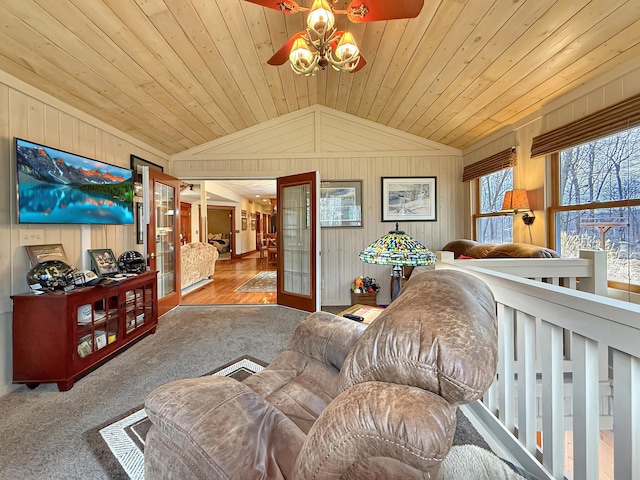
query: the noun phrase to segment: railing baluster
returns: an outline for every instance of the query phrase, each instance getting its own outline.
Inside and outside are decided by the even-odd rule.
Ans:
[[[535,349],[535,344],[532,340],[535,336],[536,317],[518,311],[516,315],[517,321],[517,348],[518,356],[517,369],[518,381],[517,385],[518,395],[518,438],[533,455],[537,451],[536,438],[536,376],[534,367]]]
[[[573,478],[587,480],[597,480],[599,476],[599,420],[598,359],[598,342],[574,333],[573,338],[574,353],[573,358],[573,463]]]
[[[636,480],[640,478],[640,359],[614,349],[613,353],[614,375],[613,385],[614,389],[614,476],[616,480]]]
[[[543,320],[542,325],[541,359],[542,369],[542,399],[543,421],[543,464],[555,478],[561,479],[564,475],[564,438],[563,403],[562,348],[563,329]]]
[[[485,394],[483,398],[483,401],[487,407],[490,412],[497,417],[498,415],[498,384],[495,380]]]
[[[498,311],[499,326],[498,349],[499,401],[499,416],[503,424],[510,432],[515,434],[514,401],[513,395],[514,379],[513,362],[514,364],[514,312],[513,308],[498,304]]]
[[[565,422],[573,424],[573,471],[566,474],[575,480],[594,480],[602,475],[618,479],[640,480],[640,323],[640,305],[574,290],[576,276],[580,279],[578,289],[606,293],[606,275],[597,280],[595,272],[606,271],[606,252],[588,252],[588,257],[574,261],[551,259],[546,263],[515,261],[510,266],[496,260],[469,260],[435,264],[437,269],[444,268],[465,271],[486,281],[494,293],[499,317],[499,352],[498,379],[483,398],[491,412],[478,404],[474,410],[487,425],[494,440],[519,463],[534,475],[544,480],[565,479]],[[548,279],[559,277],[563,286],[555,287],[556,282],[527,281],[526,276]],[[611,451],[604,429],[614,432],[615,452]],[[536,434],[542,429],[542,450],[532,438]],[[603,460],[601,454],[613,457],[613,465]],[[564,338],[567,356],[574,361],[562,358]],[[565,338],[563,332],[572,332]]]

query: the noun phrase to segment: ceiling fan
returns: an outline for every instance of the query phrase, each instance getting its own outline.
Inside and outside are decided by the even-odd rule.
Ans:
[[[346,15],[351,22],[357,23],[408,18],[413,18],[419,15],[425,0],[351,0],[345,10],[334,9],[331,3],[335,3],[339,0],[314,0],[311,8],[301,6],[293,0],[245,0],[287,14],[295,14],[299,12],[310,12],[307,18],[307,26],[305,30],[297,33],[270,58],[267,63],[274,66],[283,65],[288,59],[294,72],[300,75],[311,76],[315,75],[319,69],[323,70],[330,65],[337,71],[355,73],[364,67],[366,63],[351,33],[347,31],[338,31],[335,27],[335,15]]]

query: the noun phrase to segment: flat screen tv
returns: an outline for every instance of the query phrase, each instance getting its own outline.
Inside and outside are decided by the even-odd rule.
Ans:
[[[16,150],[18,205],[18,223],[59,224],[133,224],[133,182],[131,170],[28,141],[16,138]]]

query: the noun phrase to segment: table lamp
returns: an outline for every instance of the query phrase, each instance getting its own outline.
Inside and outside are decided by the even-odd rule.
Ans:
[[[363,250],[358,256],[363,262],[384,265],[393,265],[392,275],[393,279],[393,289],[391,299],[393,301],[401,290],[402,267],[407,266],[418,266],[429,265],[435,263],[436,259],[435,255],[426,247],[398,228],[398,223],[396,223],[396,228],[374,242]]]

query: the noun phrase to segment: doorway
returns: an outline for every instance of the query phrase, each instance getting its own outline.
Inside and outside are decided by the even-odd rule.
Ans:
[[[183,179],[194,186],[181,192],[181,201],[191,203],[195,215],[195,204],[204,206],[199,219],[199,225],[193,227],[194,231],[199,226],[201,241],[221,247],[212,282],[198,290],[187,294],[183,298],[183,304],[276,304],[275,283],[276,264],[267,265],[266,256],[261,262],[260,255],[260,248],[264,234],[268,231],[272,199],[275,203],[276,189],[276,180],[257,179],[251,180],[227,179],[211,180]],[[267,277],[273,284],[273,292],[270,284],[264,292],[237,291],[244,284],[260,274]],[[210,235],[225,237],[220,239],[206,238]],[[218,221],[212,218],[213,211],[217,211]],[[198,220],[191,218],[195,225]]]
[[[236,250],[235,219],[235,208],[232,206],[219,206],[209,205],[207,208],[207,227],[206,236],[208,243],[216,247],[219,253],[218,260],[227,260],[232,259]]]
[[[266,255],[261,259],[260,251],[262,240],[269,231],[276,230],[277,215],[276,180],[269,180],[273,188],[269,193],[249,191],[246,186],[253,187],[265,180],[229,180],[225,179],[206,181],[201,181],[204,191],[200,190],[201,186],[197,180],[183,179],[194,184],[193,194],[195,201],[208,200],[207,213],[212,206],[236,214],[231,221],[232,256],[230,261],[217,261],[213,281],[201,288],[183,297],[182,304],[277,304],[278,296],[274,287],[272,291],[243,291],[250,280],[260,280],[260,276],[271,276],[276,287],[280,267],[277,263],[268,264]],[[286,283],[288,292],[297,296],[301,293],[292,288],[290,283]],[[209,230],[206,224],[202,229],[205,235],[219,233]],[[305,285],[319,284],[318,280],[310,281]],[[306,228],[307,220],[299,224]],[[297,208],[290,213],[301,210]]]

